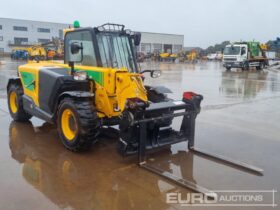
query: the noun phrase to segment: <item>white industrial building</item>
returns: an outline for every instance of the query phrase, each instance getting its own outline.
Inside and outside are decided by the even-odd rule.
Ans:
[[[63,29],[68,28],[70,24],[55,23],[47,22],[36,21],[15,19],[7,18],[0,18],[0,52],[4,52],[7,53],[11,52],[13,47],[28,46],[33,45],[37,43],[42,43],[50,41],[53,37],[56,38],[63,38]],[[169,34],[155,33],[146,32],[142,32],[141,46],[137,50],[144,53],[163,52],[169,52],[176,53],[183,49],[184,39],[184,35]]]
[[[63,29],[69,27],[69,24],[54,23],[48,22],[34,21],[28,20],[24,20],[5,18],[0,18],[0,52],[4,52],[7,53],[11,52],[12,48],[22,46],[28,46],[33,45],[37,43],[42,43],[50,41],[54,37],[63,38]]]
[[[184,43],[184,35],[170,34],[157,33],[145,32],[141,32],[142,36],[141,40],[141,44],[139,50],[140,52],[147,53],[162,52],[177,53],[183,49]]]

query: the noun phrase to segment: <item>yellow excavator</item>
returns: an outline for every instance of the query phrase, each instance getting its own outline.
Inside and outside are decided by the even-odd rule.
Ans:
[[[193,63],[196,62],[197,62],[198,56],[197,52],[195,51],[197,50],[193,50],[187,54],[187,59],[188,61]]]
[[[41,60],[45,60],[47,56],[47,53],[44,47],[40,45],[35,45],[33,46],[27,48],[27,49],[29,56],[29,60],[33,60],[36,59]]]

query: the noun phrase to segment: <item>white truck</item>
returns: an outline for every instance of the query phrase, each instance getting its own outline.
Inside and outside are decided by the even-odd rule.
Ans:
[[[243,70],[247,70],[251,67],[256,67],[257,70],[262,70],[267,64],[268,66],[268,60],[266,56],[265,52],[261,47],[259,42],[238,42],[236,43],[230,44],[225,47],[223,54],[223,65],[228,71],[232,68],[240,68]]]

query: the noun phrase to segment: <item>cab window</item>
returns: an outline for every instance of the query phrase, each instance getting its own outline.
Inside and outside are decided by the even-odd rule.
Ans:
[[[71,49],[70,47],[73,42],[81,43],[83,47],[83,54],[82,59],[80,63],[76,63],[79,65],[90,66],[97,66],[96,58],[93,45],[92,37],[90,32],[88,31],[78,31],[76,32],[69,32],[66,34],[65,41],[65,63],[67,63],[72,60],[76,60],[78,59],[74,56],[78,56],[80,55],[73,54],[71,53]]]
[[[244,55],[246,53],[246,49],[247,48],[243,47],[241,49],[241,55]]]
[[[100,52],[101,59],[102,65],[103,67],[116,68],[126,68],[128,71],[133,72],[135,71],[135,64],[133,58],[133,50],[130,45],[128,36],[121,35],[116,33],[98,33],[97,36],[98,45]]]

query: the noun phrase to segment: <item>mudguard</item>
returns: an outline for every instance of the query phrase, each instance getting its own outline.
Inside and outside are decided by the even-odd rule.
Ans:
[[[146,86],[147,89],[154,91],[158,94],[162,94],[171,93],[173,92],[168,88],[164,86]]]
[[[8,87],[11,86],[9,85],[13,83],[20,84],[21,86],[21,81],[19,77],[11,77],[13,78],[9,78],[7,85],[7,89],[8,91]]]
[[[65,91],[67,92],[62,92],[64,93],[60,94],[59,99],[64,98],[62,97],[67,97],[82,98],[90,98],[94,97],[94,93],[93,93],[86,91]]]

